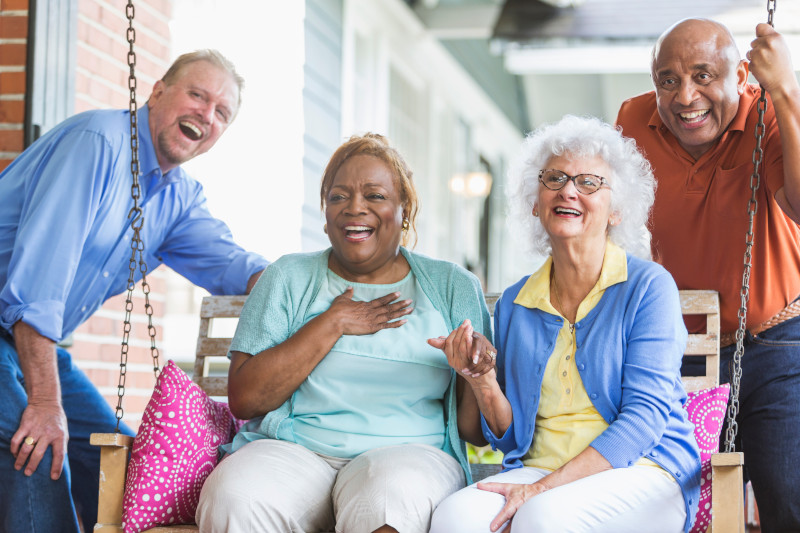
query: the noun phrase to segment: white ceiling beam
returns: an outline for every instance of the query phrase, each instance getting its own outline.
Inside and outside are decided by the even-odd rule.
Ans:
[[[433,8],[428,8],[423,5],[419,6],[414,9],[428,30],[438,39],[487,39],[491,37],[494,25],[500,13],[501,5],[497,4],[471,5],[439,5]]]

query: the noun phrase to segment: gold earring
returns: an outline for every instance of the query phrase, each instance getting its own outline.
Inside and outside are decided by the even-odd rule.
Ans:
[[[534,217],[538,217],[539,216],[538,209],[536,208],[534,208],[532,213]]]
[[[323,226],[323,230],[325,234],[329,233],[327,231],[327,224],[324,224]]]
[[[407,232],[409,230],[410,224],[409,220],[408,218],[404,218],[402,222],[402,230]]]

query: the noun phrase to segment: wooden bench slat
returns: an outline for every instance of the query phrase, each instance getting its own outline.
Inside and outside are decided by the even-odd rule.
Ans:
[[[202,356],[206,357],[211,356],[227,356],[228,349],[232,340],[231,338],[211,338],[208,337],[204,338],[198,338],[196,353],[197,356]]]
[[[237,317],[239,316],[246,299],[246,295],[239,295],[235,296],[218,296],[204,297],[201,305],[200,318],[214,318]]]
[[[716,291],[696,290],[679,290],[682,312],[684,314],[690,315],[713,314],[719,314],[719,299]]]
[[[709,334],[690,334],[687,340],[687,346],[684,355],[717,355],[719,344],[718,335],[714,333]]]

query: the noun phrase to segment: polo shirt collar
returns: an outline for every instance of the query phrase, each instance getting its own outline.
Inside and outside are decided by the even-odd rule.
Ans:
[[[513,303],[532,309],[538,309],[553,314],[559,314],[550,302],[550,278],[552,267],[552,256],[548,256],[545,262],[539,270],[530,276],[516,297]],[[603,291],[609,287],[627,280],[627,256],[625,251],[607,239],[603,263],[599,278],[587,297],[597,292]]]

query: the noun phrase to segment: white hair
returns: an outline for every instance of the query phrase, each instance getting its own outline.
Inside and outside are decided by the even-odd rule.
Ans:
[[[606,177],[611,187],[611,211],[619,215],[621,220],[617,225],[607,227],[610,240],[633,255],[645,259],[651,259],[650,233],[647,227],[650,210],[654,201],[656,183],[649,163],[639,151],[632,139],[624,138],[618,130],[596,118],[566,115],[559,122],[542,126],[527,136],[522,145],[521,153],[511,165],[508,173],[509,185],[507,191],[509,203],[508,224],[511,232],[520,239],[524,251],[535,254],[547,255],[551,253],[551,242],[539,218],[532,215],[532,209],[537,200],[539,187],[538,173],[553,156],[569,156],[577,158],[590,158],[598,156],[611,168],[611,175]]]

